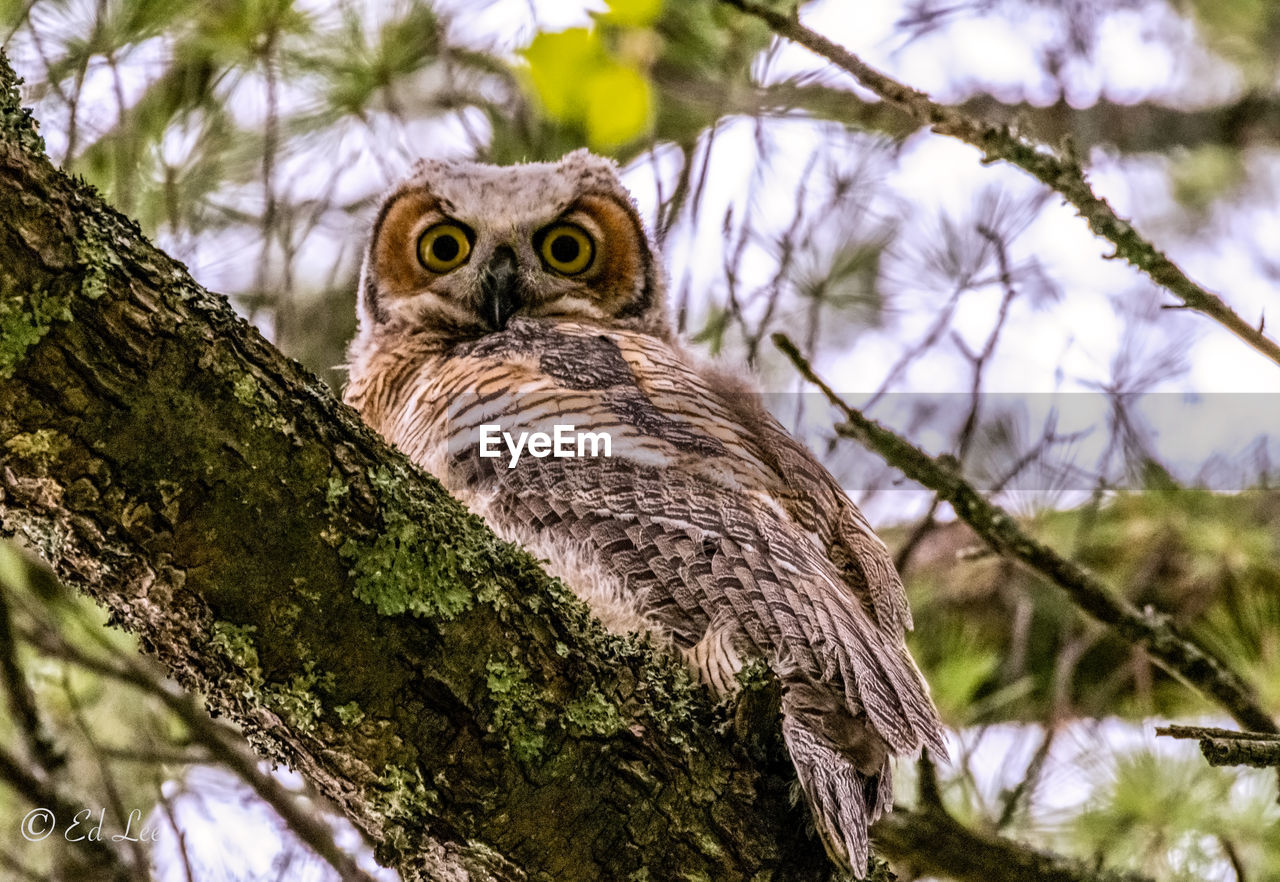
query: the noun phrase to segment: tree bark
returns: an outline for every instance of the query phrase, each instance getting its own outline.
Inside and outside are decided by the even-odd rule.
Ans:
[[[826,879],[832,871],[803,811],[788,798],[792,777],[778,738],[776,689],[765,676],[731,710],[715,708],[680,666],[639,644],[605,635],[566,589],[549,579],[526,552],[506,544],[364,426],[315,379],[282,355],[87,188],[50,166],[30,117],[19,107],[11,70],[0,55],[0,531],[38,551],[64,581],[93,595],[213,711],[237,720],[261,754],[297,767],[335,800],[407,879]]]

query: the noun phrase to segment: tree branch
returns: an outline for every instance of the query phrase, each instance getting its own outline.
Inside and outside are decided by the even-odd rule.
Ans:
[[[872,828],[873,842],[880,853],[900,860],[919,875],[938,875],[961,882],[1096,882],[1149,882],[1148,877],[1087,866],[1082,862],[1038,850],[1008,838],[972,830],[939,809],[912,811],[898,809],[880,819]]]
[[[796,20],[752,0],[719,0],[765,22],[778,35],[798,43],[852,75],[862,85],[934,131],[957,138],[982,150],[985,162],[1006,161],[1028,173],[1063,196],[1080,213],[1095,234],[1113,244],[1115,257],[1124,259],[1174,295],[1184,307],[1205,314],[1276,363],[1280,365],[1280,345],[1234,311],[1224,300],[1195,283],[1174,263],[1114,212],[1107,202],[1093,193],[1078,159],[1063,156],[1046,145],[1017,134],[1009,126],[984,123],[956,109],[936,103],[924,93],[899,83],[861,60],[857,56]]]
[[[1238,149],[1280,144],[1280,97],[1248,93],[1229,103],[1200,108],[1180,108],[1153,102],[1121,103],[1099,98],[1087,107],[1074,107],[1064,99],[1043,107],[1026,101],[1009,102],[989,93],[977,93],[952,106],[959,113],[994,125],[1017,128],[1043,142],[1060,144],[1069,139],[1081,150],[1100,145],[1124,154],[1167,153],[1179,147],[1194,149],[1210,145]],[[718,115],[777,116],[799,113],[901,140],[931,125],[887,101],[865,98],[843,86],[823,84],[805,76],[739,90],[725,96],[723,87],[691,80],[686,77],[663,79],[659,70],[654,77],[665,90],[678,90],[682,99],[697,103],[706,113]]]
[[[527,553],[505,543],[363,425],[313,378],[280,354],[82,184],[50,167],[32,121],[20,107],[7,61],[0,63],[0,534],[15,536],[49,562],[64,581],[93,595],[190,689],[203,693],[212,712],[234,717],[261,753],[291,763],[349,815],[406,878],[597,880],[647,873],[653,878],[826,880],[833,870],[788,793],[794,778],[778,733],[776,686],[751,688],[728,722],[680,665],[640,644],[606,636],[569,591],[547,577]]]
[[[1179,633],[1167,617],[1150,608],[1139,611],[1111,587],[1024,532],[1012,516],[988,500],[960,476],[956,469],[934,458],[849,405],[822,380],[786,335],[774,334],[774,342],[807,380],[817,386],[845,418],[836,428],[838,434],[861,442],[911,479],[934,491],[998,553],[1023,565],[1065,591],[1078,607],[1118,632],[1124,639],[1141,646],[1168,670],[1226,709],[1244,727],[1261,732],[1276,733],[1280,730],[1258,702],[1248,685],[1221,660],[1186,636]]]
[[[1157,728],[1155,734],[1180,739],[1198,739],[1202,753],[1210,766],[1226,766],[1243,765],[1257,768],[1280,767],[1280,737],[1264,733],[1235,731],[1209,727],[1171,725]]]
[[[343,882],[372,882],[372,878],[358,867],[354,859],[338,847],[331,828],[321,815],[303,808],[294,794],[272,775],[260,769],[258,758],[250,751],[234,728],[211,719],[201,708],[197,699],[180,691],[169,681],[136,659],[126,656],[110,660],[87,652],[65,640],[57,628],[40,622],[38,633],[25,635],[39,650],[101,676],[109,678],[157,698],[185,725],[193,741],[208,750],[209,757],[175,757],[181,763],[217,761],[231,771],[276,812],[296,837],[333,868]],[[126,817],[127,813],[117,808],[117,817]],[[156,762],[155,754],[150,754],[145,761]]]

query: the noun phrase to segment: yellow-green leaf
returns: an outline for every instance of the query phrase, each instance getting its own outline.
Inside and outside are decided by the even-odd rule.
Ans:
[[[576,28],[556,33],[540,33],[522,53],[529,64],[529,72],[536,94],[549,115],[561,121],[574,121],[582,118],[586,109],[582,86],[585,77],[589,77],[609,60],[596,33],[583,28]]]
[[[649,83],[643,74],[631,67],[616,64],[602,67],[586,82],[584,89],[587,107],[586,126],[590,147],[605,150],[625,144],[648,132],[651,120],[652,103]]]

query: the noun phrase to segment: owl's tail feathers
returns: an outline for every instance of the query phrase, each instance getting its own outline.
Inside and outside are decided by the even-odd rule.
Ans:
[[[857,878],[865,878],[869,851],[868,828],[892,804],[891,766],[887,749],[862,716],[866,734],[860,743],[852,747],[844,737],[834,741],[826,726],[806,713],[789,712],[784,698],[782,729],[786,745],[814,820],[815,826],[830,858],[842,868],[851,869]]]

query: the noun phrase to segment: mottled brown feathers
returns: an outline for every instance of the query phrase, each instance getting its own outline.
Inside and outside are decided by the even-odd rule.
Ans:
[[[501,168],[467,163],[425,162],[390,196],[378,218],[365,260],[360,332],[351,347],[348,399],[367,421],[509,539],[525,545],[589,603],[608,628],[645,631],[683,655],[711,687],[725,692],[745,659],[759,655],[771,661],[784,686],[783,733],[824,843],[834,860],[864,872],[868,824],[891,804],[890,758],[928,745],[943,751],[942,726],[902,639],[911,622],[903,587],[883,544],[828,472],[768,414],[742,373],[709,368],[669,339],[663,273],[633,204],[609,162],[579,151],[556,163]],[[549,457],[482,456],[484,434],[492,425],[512,434],[554,431],[557,424],[611,440],[610,454]],[[475,235],[468,261],[448,273],[432,273],[417,261],[417,236],[441,219],[463,225]],[[540,253],[543,237],[564,221],[591,236],[596,260],[581,273],[555,273]]]

